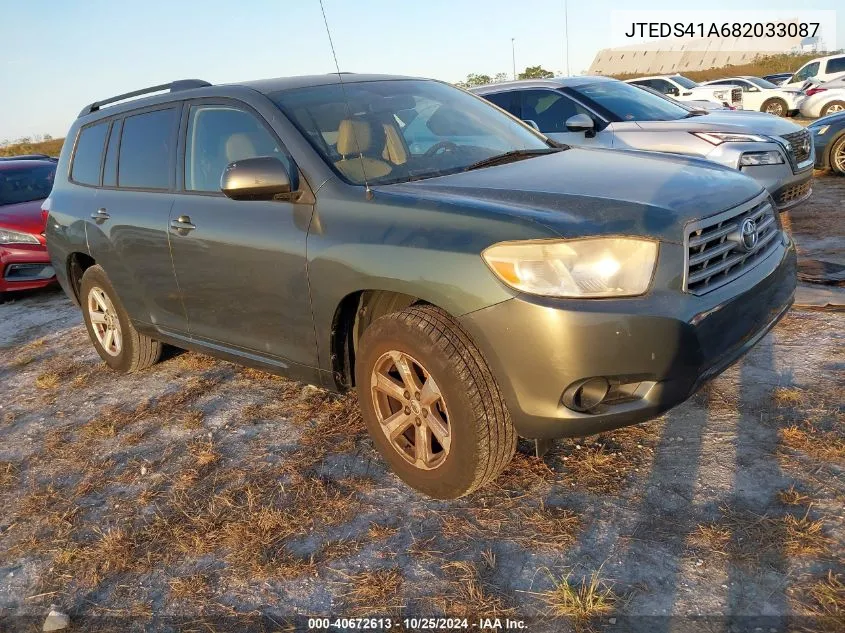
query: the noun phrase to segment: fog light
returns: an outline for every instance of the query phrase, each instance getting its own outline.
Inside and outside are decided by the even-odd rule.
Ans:
[[[607,379],[603,377],[595,377],[576,382],[569,386],[563,394],[562,401],[566,407],[579,412],[586,412],[596,407],[604,400],[608,393],[610,384]]]
[[[784,164],[784,159],[780,152],[776,150],[769,150],[771,151],[750,152],[742,154],[740,160],[740,166],[752,166],[767,165]]]

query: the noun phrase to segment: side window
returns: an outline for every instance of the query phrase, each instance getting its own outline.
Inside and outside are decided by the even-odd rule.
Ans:
[[[673,84],[668,81],[661,79],[652,80],[652,87],[660,92],[665,95],[675,96],[679,94],[678,90]]]
[[[187,129],[185,161],[185,189],[190,191],[219,192],[221,176],[229,163],[248,158],[271,156],[281,159],[290,170],[292,166],[276,140],[254,115],[238,108],[222,105],[201,105],[191,107]]]
[[[589,112],[561,93],[555,90],[527,90],[521,92],[521,117],[526,120],[533,120],[539,127],[542,133],[568,132],[565,124],[567,119],[579,113],[589,114]]]
[[[170,108],[129,116],[124,119],[119,151],[118,172],[118,185],[122,187],[156,189],[169,189],[171,180],[171,151],[175,137],[175,125],[178,111],[174,108]]]
[[[814,62],[807,65],[798,71],[792,78],[791,82],[798,81],[804,81],[812,77],[814,77],[818,74],[819,66],[819,62]]]
[[[519,116],[519,100],[514,96],[518,96],[518,93],[514,91],[484,95],[484,98],[505,110],[516,116]]]
[[[836,73],[845,72],[845,56],[834,58],[827,61],[826,66],[826,74],[831,74]]]
[[[103,181],[103,186],[117,186],[117,154],[119,146],[122,127],[122,120],[115,120],[112,125],[107,148],[104,166]]]
[[[82,184],[99,185],[102,154],[109,126],[108,123],[104,122],[83,128],[80,132],[74,154],[71,172],[71,180]]]

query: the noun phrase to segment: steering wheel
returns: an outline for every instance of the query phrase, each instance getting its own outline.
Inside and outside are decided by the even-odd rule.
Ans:
[[[428,158],[432,157],[442,150],[444,152],[456,152],[460,149],[458,145],[448,140],[444,140],[436,143],[424,152],[424,157]]]

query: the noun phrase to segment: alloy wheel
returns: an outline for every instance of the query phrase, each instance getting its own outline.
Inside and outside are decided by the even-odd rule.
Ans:
[[[828,107],[826,111],[826,115],[840,112],[845,111],[845,106],[841,105],[836,102]]]
[[[765,111],[770,114],[778,116],[783,116],[783,107],[781,103],[775,102],[776,103],[771,103],[767,106]]]
[[[101,288],[94,286],[89,292],[87,302],[88,315],[95,335],[102,348],[111,356],[118,356],[122,349],[122,333],[119,320],[114,305],[105,292]]]
[[[841,142],[836,149],[831,158],[832,163],[833,163],[836,170],[841,174],[845,174],[845,142]]]
[[[383,354],[376,362],[371,373],[371,390],[375,412],[381,428],[391,445],[407,462],[422,470],[433,470],[443,463],[450,452],[452,438],[448,410],[442,392],[427,369],[417,360],[403,352],[392,350]]]

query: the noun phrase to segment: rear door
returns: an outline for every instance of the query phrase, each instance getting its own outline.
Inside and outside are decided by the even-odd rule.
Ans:
[[[172,103],[131,113],[105,122],[107,139],[105,157],[96,174],[99,187],[95,196],[91,196],[87,234],[91,255],[106,271],[122,303],[135,321],[166,333],[183,334],[187,332],[187,321],[174,275],[168,241],[168,221],[173,199],[175,153],[180,105]],[[79,148],[74,162],[79,160]],[[72,180],[76,170],[72,167]]]
[[[297,373],[292,364],[317,367],[316,342],[311,314],[305,264],[306,233],[314,205],[283,200],[265,201],[233,201],[220,192],[220,178],[227,164],[251,157],[272,156],[281,159],[292,172],[296,167],[280,140],[260,114],[239,101],[223,100],[195,100],[186,104],[180,135],[179,190],[170,215],[170,243],[176,275],[187,313],[193,340],[235,353],[259,356]]]

